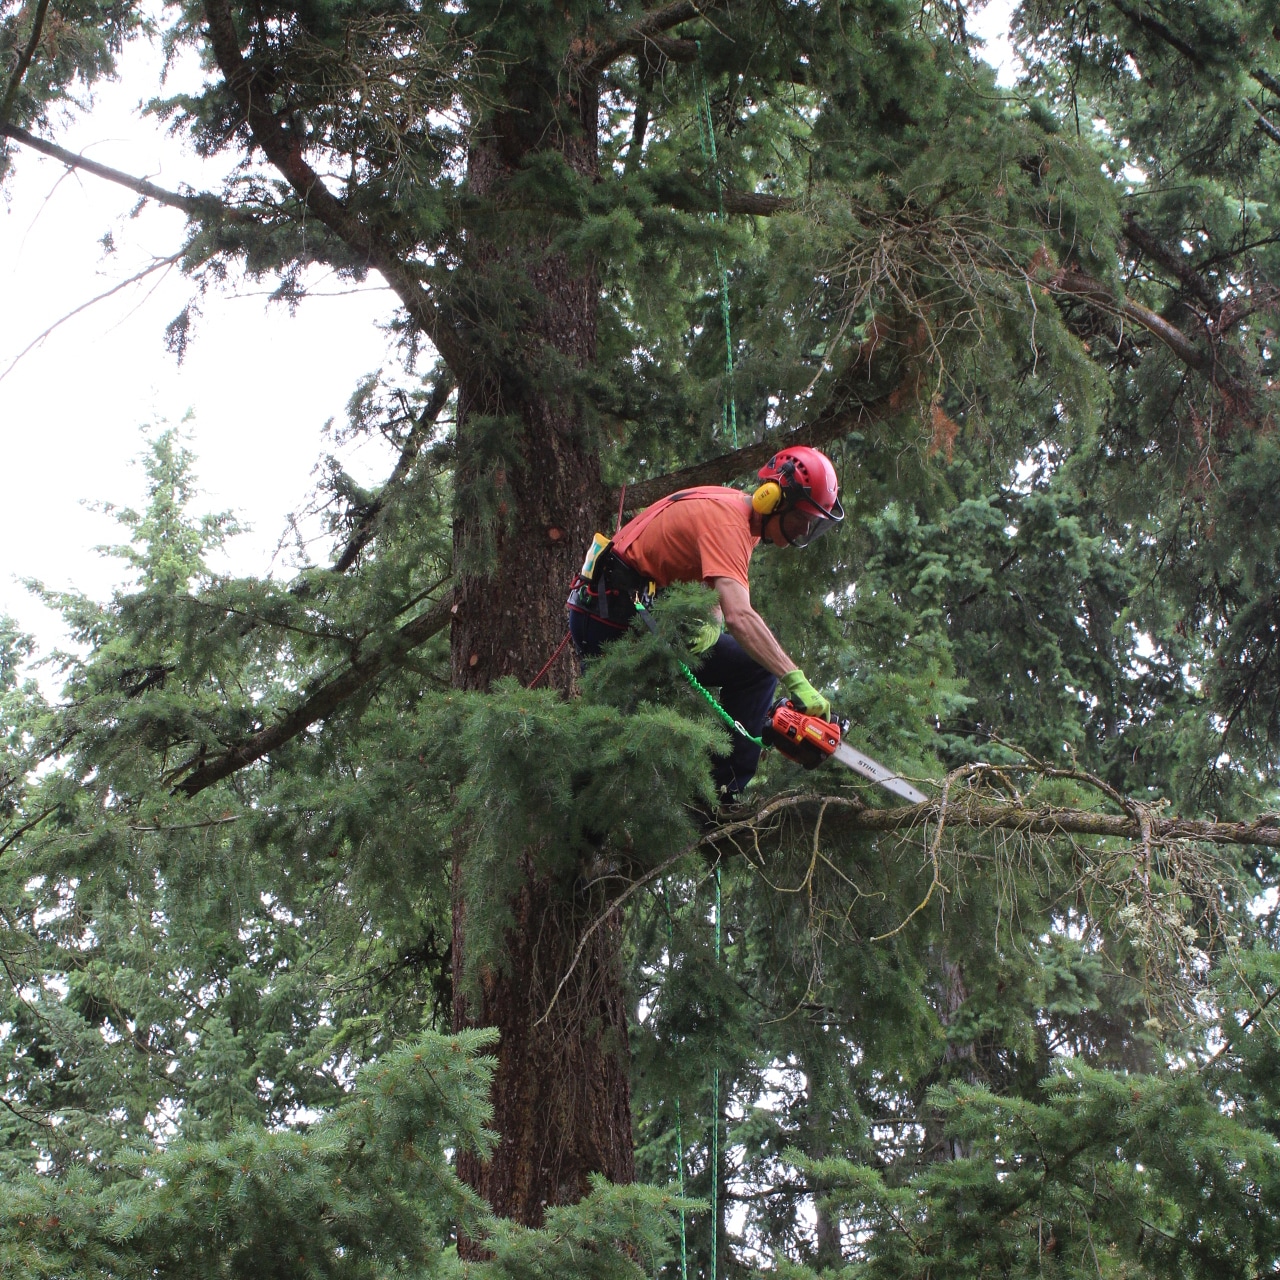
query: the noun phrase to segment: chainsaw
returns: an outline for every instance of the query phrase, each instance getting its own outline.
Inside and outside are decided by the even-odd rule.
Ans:
[[[787,698],[774,705],[761,735],[764,745],[773,747],[783,755],[807,769],[816,768],[830,758],[837,760],[847,767],[913,804],[924,803],[927,797],[890,769],[846,744],[842,739],[849,729],[849,720],[838,717],[831,721],[803,712]]]

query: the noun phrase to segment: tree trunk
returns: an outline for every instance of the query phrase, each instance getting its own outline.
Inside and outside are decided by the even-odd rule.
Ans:
[[[938,958],[940,974],[937,986],[937,1012],[942,1026],[947,1030],[952,1026],[968,996],[962,963],[952,960],[944,945]],[[972,1042],[957,1043],[949,1038],[943,1053],[941,1075],[947,1081],[958,1079],[970,1084],[977,1084],[979,1079],[975,1047]],[[941,1117],[935,1112],[930,1112],[926,1122],[926,1158],[937,1161],[964,1159],[969,1155],[968,1144],[946,1135]]]
[[[528,683],[548,659],[567,631],[564,603],[570,579],[594,530],[603,495],[598,456],[584,441],[581,411],[567,386],[548,391],[547,371],[586,369],[595,359],[598,284],[594,270],[576,269],[535,235],[514,242],[491,231],[469,237],[467,269],[480,288],[500,292],[513,279],[518,325],[498,335],[478,331],[476,345],[495,353],[481,371],[460,379],[455,564],[460,567],[451,638],[453,681],[456,688],[484,691],[503,675]],[[537,871],[536,848],[524,853],[524,883],[511,907],[514,921],[501,955],[475,957],[473,999],[466,997],[466,905],[454,891],[454,1027],[495,1026],[500,1030],[492,1122],[501,1139],[489,1163],[462,1154],[458,1172],[502,1215],[536,1227],[548,1205],[571,1203],[587,1192],[592,1172],[622,1183],[634,1178],[626,1015],[617,919],[596,933],[547,1020],[541,1021],[588,925],[606,906]],[[597,166],[596,103],[569,99],[570,127],[531,110],[500,111],[470,150],[468,182],[471,192],[501,212],[506,181],[534,148],[555,146],[581,176],[593,177]],[[567,654],[551,669],[549,683],[568,692],[573,671]],[[486,485],[495,502],[496,522],[465,495]],[[463,1253],[475,1257],[476,1246],[463,1241]],[[530,91],[525,101],[548,100]]]

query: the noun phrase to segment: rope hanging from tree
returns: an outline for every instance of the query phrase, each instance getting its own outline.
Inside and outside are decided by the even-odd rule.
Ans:
[[[701,41],[697,41],[696,85],[698,101],[697,106],[700,145],[704,164],[710,169],[714,181],[718,207],[714,216],[717,223],[725,222],[722,184],[720,175],[709,93],[702,57]],[[713,251],[719,286],[719,296],[726,346],[726,384],[722,410],[722,434],[729,434],[734,450],[739,447],[734,379],[734,359],[731,333],[728,276],[717,247]]]
[[[725,393],[722,405],[722,434],[728,434],[734,449],[739,448],[734,380],[734,358],[731,331],[728,275],[717,246],[713,251],[718,280],[720,306],[725,338]],[[703,160],[712,172],[717,197],[716,222],[723,223],[725,219],[723,196],[709,95],[700,40],[697,44],[696,84],[699,137]],[[712,1117],[709,1159],[711,1237],[709,1278],[716,1280],[718,1257],[719,1192],[720,1071],[717,1059],[712,1067]],[[680,668],[691,686],[732,730],[757,745],[763,745],[761,739],[749,733],[743,725],[729,714],[686,664],[680,662]],[[718,862],[715,869],[714,940],[715,963],[718,969],[722,956],[722,922],[721,869]],[[678,1184],[682,1199],[684,1194],[684,1152],[680,1100],[675,1099]],[[682,1207],[680,1214],[681,1280],[688,1280],[685,1215]],[[670,907],[664,885],[664,904],[667,916],[669,955],[673,937]],[[645,622],[652,628],[653,624],[640,606]]]

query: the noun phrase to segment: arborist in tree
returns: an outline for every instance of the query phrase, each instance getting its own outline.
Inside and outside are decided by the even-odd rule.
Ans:
[[[611,541],[599,534],[568,598],[570,632],[580,659],[598,654],[604,644],[625,632],[649,595],[676,582],[703,582],[717,592],[719,605],[690,647],[701,659],[694,673],[705,686],[719,687],[723,709],[759,738],[780,682],[791,701],[803,710],[827,718],[831,702],[809,682],[750,603],[748,570],[751,553],[763,537],[778,547],[803,547],[844,518],[835,469],[824,453],[803,445],[780,450],[758,472],[760,483],[751,496],[730,487],[706,486],[680,491],[651,505],[621,528]],[[712,776],[722,798],[736,800],[757,769],[761,747],[735,732],[729,756],[717,759]]]

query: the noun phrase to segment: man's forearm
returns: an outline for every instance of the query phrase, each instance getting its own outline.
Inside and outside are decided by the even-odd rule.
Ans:
[[[797,664],[789,658],[763,619],[753,610],[747,610],[735,616],[731,621],[726,617],[726,625],[728,630],[748,654],[773,674],[780,677],[797,668]]]

